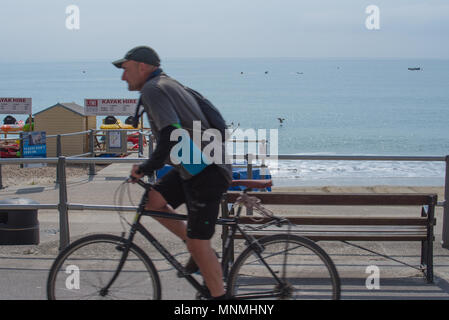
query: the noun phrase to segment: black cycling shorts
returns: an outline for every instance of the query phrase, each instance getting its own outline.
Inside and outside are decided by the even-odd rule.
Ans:
[[[189,180],[183,180],[175,169],[171,170],[155,183],[154,189],[160,193],[171,207],[176,208],[185,203],[188,211],[187,226],[187,236],[191,239],[196,239],[207,240],[212,238],[215,230],[215,224],[218,216],[220,203],[223,194],[227,191],[229,184],[224,175],[216,165],[210,165]]]

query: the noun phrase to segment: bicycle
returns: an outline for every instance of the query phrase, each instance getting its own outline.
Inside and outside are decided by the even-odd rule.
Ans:
[[[217,225],[227,226],[229,233],[223,249],[222,264],[227,297],[231,299],[299,299],[303,298],[322,299],[340,299],[340,278],[333,262],[326,252],[312,240],[291,233],[288,219],[275,216],[272,212],[261,205],[257,198],[247,195],[254,188],[265,188],[271,185],[271,180],[235,180],[233,184],[247,187],[240,194],[238,199],[229,211],[236,213],[228,218],[218,218]],[[197,291],[197,299],[209,299],[210,295],[207,287],[186,271],[179,261],[140,223],[142,216],[187,220],[187,215],[144,210],[145,204],[148,200],[147,191],[153,186],[138,179],[137,183],[146,190],[142,198],[131,226],[128,237],[105,234],[95,234],[84,237],[72,243],[57,256],[50,270],[47,282],[47,299],[161,299],[161,284],[159,275],[150,257],[138,246],[133,242],[137,233],[141,234]],[[271,219],[265,226],[288,226],[287,232],[260,238],[253,237],[245,226],[239,224],[239,218],[243,207],[249,207]],[[234,262],[232,257],[234,248],[231,241],[238,230],[246,241],[246,246]]]

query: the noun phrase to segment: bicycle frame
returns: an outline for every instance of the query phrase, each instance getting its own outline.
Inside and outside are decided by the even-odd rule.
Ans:
[[[151,187],[140,180],[136,182],[146,190],[138,207],[137,212],[131,227],[130,234],[120,249],[123,253],[116,271],[109,282],[99,293],[104,296],[107,295],[109,289],[117,278],[126,262],[131,245],[137,232],[143,235],[176,270],[180,272],[183,276],[204,298],[211,298],[209,291],[206,286],[202,285],[191,275],[187,273],[181,263],[140,223],[141,217],[146,216],[164,218],[179,220],[187,220],[187,215],[155,211],[149,211],[145,210],[145,205],[148,200],[148,191]],[[238,219],[241,213],[242,207],[240,205],[234,218],[218,218],[216,224],[231,227],[225,244],[221,263],[226,283],[227,278],[232,247],[231,242],[237,230],[243,235],[249,246],[255,244],[254,251],[279,284],[283,283],[262,257],[260,253],[264,250],[256,238],[246,233],[238,224]],[[275,297],[279,295],[274,294],[272,295],[266,295],[266,297]],[[253,298],[248,295],[247,299]],[[262,297],[259,295],[254,297]],[[245,193],[249,190],[244,190]]]

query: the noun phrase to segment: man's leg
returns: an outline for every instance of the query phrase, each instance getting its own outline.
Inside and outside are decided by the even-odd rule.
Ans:
[[[225,293],[223,282],[222,277],[223,279],[222,269],[214,250],[212,249],[210,240],[206,240],[192,239],[188,238],[187,242],[187,246],[191,254],[199,268],[207,286],[210,292],[213,297],[218,297],[224,295]]]
[[[147,210],[160,211],[162,212],[177,213],[167,202],[161,194],[153,189],[149,191],[149,200],[144,208]],[[185,221],[171,219],[161,218],[154,218],[165,227],[176,235],[184,241],[187,241],[187,227]]]

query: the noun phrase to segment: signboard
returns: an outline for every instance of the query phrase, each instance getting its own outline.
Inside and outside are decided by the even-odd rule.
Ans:
[[[47,158],[46,145],[46,131],[38,131],[36,132],[25,132],[21,134],[21,153],[23,158]],[[35,163],[31,164],[24,164],[21,166],[25,168],[36,167],[41,167],[46,166],[46,163]]]
[[[125,131],[113,130],[107,130],[106,135],[106,152],[111,153],[126,153],[127,151],[127,136]]]
[[[85,99],[85,115],[106,115],[127,116],[134,115],[135,110],[138,99]]]
[[[0,113],[3,114],[32,114],[32,99],[30,98],[4,98],[0,97]]]

